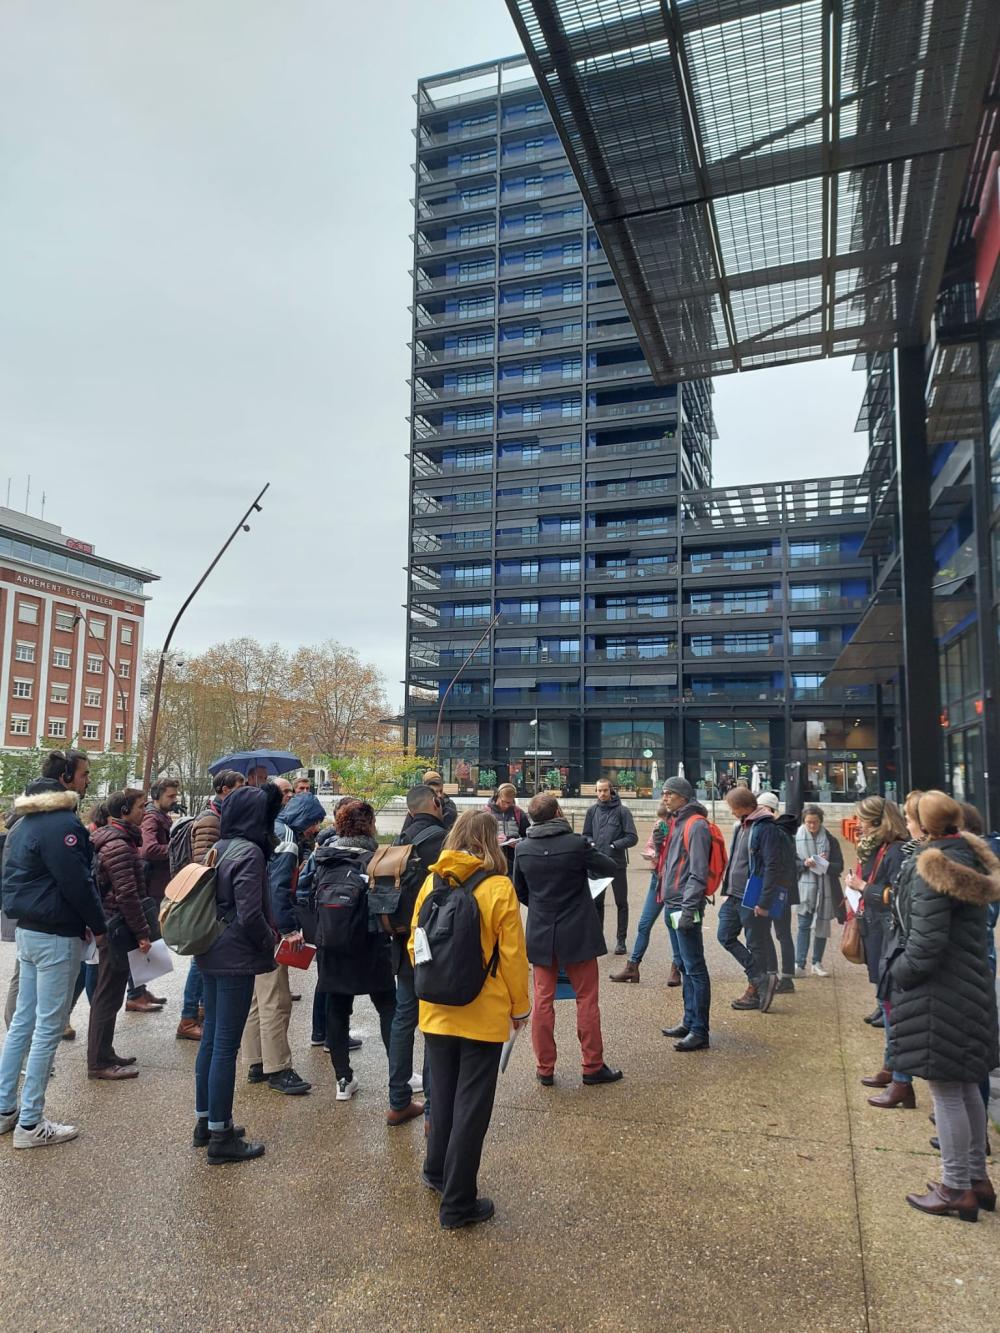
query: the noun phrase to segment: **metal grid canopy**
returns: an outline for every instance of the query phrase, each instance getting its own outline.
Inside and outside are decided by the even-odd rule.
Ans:
[[[969,155],[1000,34],[999,0],[507,0],[622,292],[654,377],[661,383],[843,353],[884,350],[925,339]]]

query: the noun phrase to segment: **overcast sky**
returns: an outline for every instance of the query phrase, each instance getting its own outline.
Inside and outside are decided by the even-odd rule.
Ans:
[[[387,0],[367,5],[325,0],[5,0],[0,8],[0,504],[12,475],[14,505],[23,508],[26,477],[32,475],[32,514],[46,492],[46,517],[107,555],[151,568],[161,576],[148,610],[147,645],[160,643],[171,616],[224,536],[265,481],[272,482],[264,511],[230,552],[184,620],[176,642],[190,651],[244,633],[289,644],[334,637],[383,669],[393,705],[401,699],[406,512],[410,289],[415,92],[417,78],[516,52],[519,43],[502,0]],[[831,474],[861,467],[864,441],[852,433],[863,385],[846,360],[718,380],[716,484]]]

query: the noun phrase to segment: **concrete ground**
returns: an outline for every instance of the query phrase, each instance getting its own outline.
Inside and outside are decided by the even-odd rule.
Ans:
[[[140,1078],[120,1086],[86,1081],[86,1000],[76,1008],[77,1041],[61,1047],[47,1110],[83,1126],[76,1142],[44,1151],[13,1152],[10,1138],[0,1139],[0,1328],[24,1330],[379,1330],[410,1325],[430,1329],[822,1330],[831,1333],[1000,1330],[1000,1215],[982,1214],[977,1225],[927,1218],[906,1206],[903,1195],[937,1175],[926,1087],[918,1084],[918,1112],[869,1109],[858,1079],[881,1065],[881,1036],[860,1021],[873,1003],[865,972],[831,949],[831,977],[804,980],[767,1015],[733,1012],[728,1002],[743,989],[738,969],[711,939],[709,954],[714,986],[712,1051],[678,1056],[659,1028],[680,1020],[680,991],[667,989],[667,933],[658,925],[639,986],[601,986],[607,1059],[625,1070],[623,1083],[582,1088],[572,1002],[559,1002],[557,1028],[561,1057],[553,1090],[537,1085],[527,1033],[501,1081],[479,1182],[498,1207],[493,1223],[448,1235],[437,1228],[435,1197],[418,1182],[423,1142],[420,1124],[386,1127],[386,1064],[369,1002],[359,1000],[356,1018],[368,1037],[355,1066],[362,1090],[352,1103],[336,1104],[329,1058],[309,1046],[309,1005],[314,974],[305,974],[291,1025],[296,1067],[315,1083],[311,1096],[293,1099],[238,1081],[236,1115],[268,1144],[261,1162],[211,1169],[190,1145],[194,1044],[174,1040],[184,973],[166,980],[170,1002],[161,1016],[121,1015],[116,1046],[139,1057]],[[648,876],[636,868],[630,885],[634,925]],[[0,985],[7,987],[14,948],[1,946]]]

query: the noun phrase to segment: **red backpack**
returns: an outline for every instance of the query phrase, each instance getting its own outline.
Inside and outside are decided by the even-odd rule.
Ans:
[[[704,816],[696,815],[692,819],[704,819],[710,831],[710,848],[706,880],[706,897],[713,900],[722,885],[728,860],[728,854],[723,834],[717,825]],[[685,821],[683,834],[685,858],[689,858],[690,834],[690,826],[693,820],[689,819]],[[665,860],[666,850],[670,840],[668,836],[661,845],[661,850],[657,868],[661,874]]]

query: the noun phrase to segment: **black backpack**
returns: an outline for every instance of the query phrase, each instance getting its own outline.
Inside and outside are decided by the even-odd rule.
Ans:
[[[192,861],[192,835],[196,818],[191,816],[185,816],[176,820],[171,828],[168,849],[170,874],[171,878]]]
[[[473,874],[462,884],[435,875],[433,888],[421,905],[417,924],[426,936],[431,955],[430,961],[415,963],[414,988],[419,999],[432,1003],[462,1007],[472,1002],[480,993],[488,975],[496,976],[499,962],[499,947],[495,945],[490,960],[484,969],[481,946],[479,909],[473,889],[496,872],[483,869]]]
[[[316,943],[318,947],[340,956],[356,956],[366,948],[369,931],[368,887],[362,864],[358,858],[344,855],[343,849],[320,846],[315,852],[316,868],[315,875]]]

